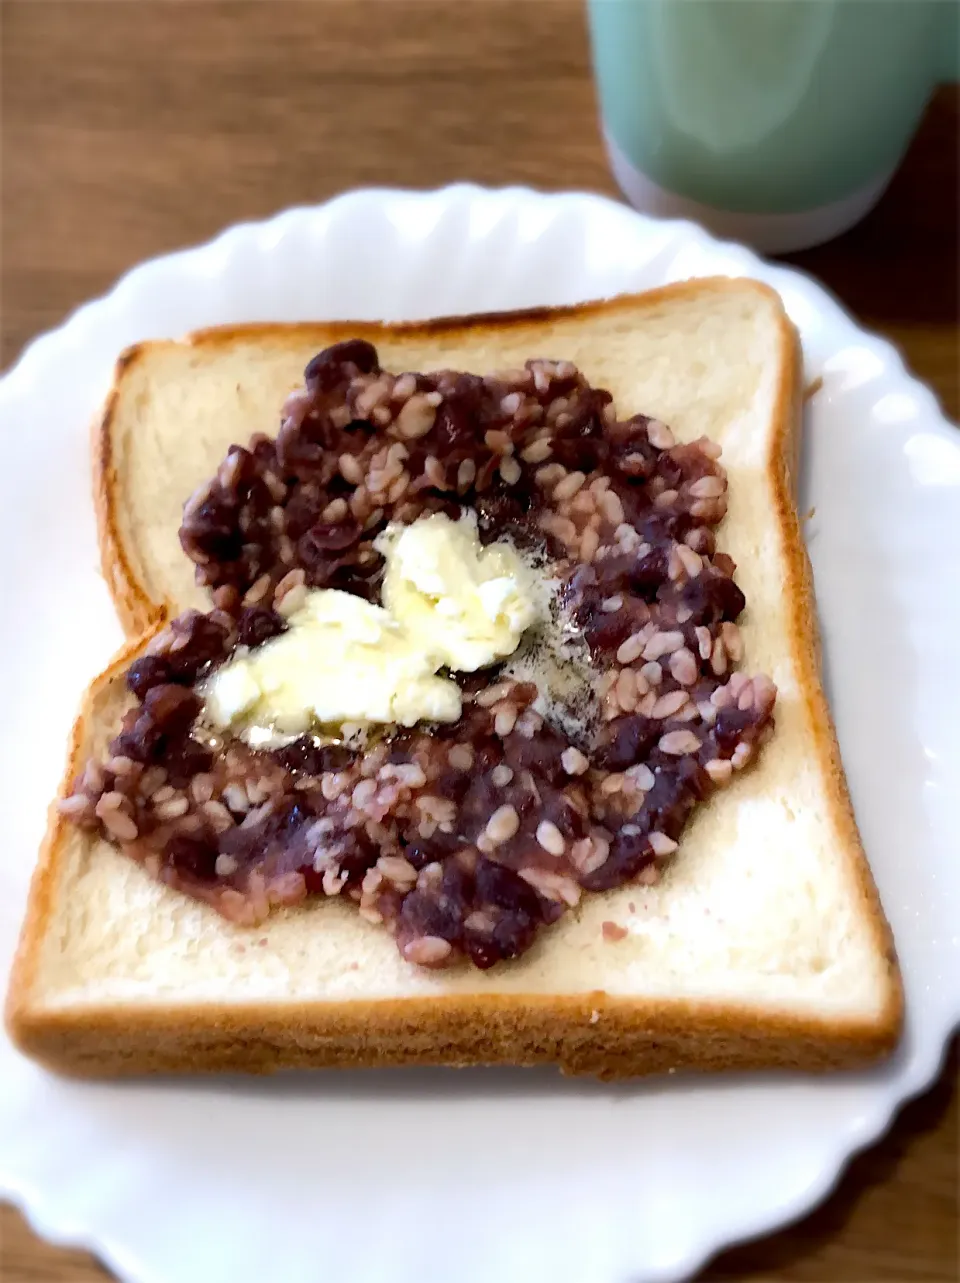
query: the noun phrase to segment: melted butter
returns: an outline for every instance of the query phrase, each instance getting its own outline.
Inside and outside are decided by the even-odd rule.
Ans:
[[[515,652],[523,632],[534,623],[540,613],[534,574],[508,542],[497,542],[484,547],[479,542],[475,520],[466,516],[456,523],[439,513],[406,527],[388,528],[375,544],[386,560],[382,602],[418,648],[440,659],[440,667],[471,673]]]
[[[602,716],[596,693],[597,672],[592,664],[587,646],[579,634],[572,634],[567,623],[554,613],[526,635],[522,644],[504,667],[504,674],[536,685],[539,693],[533,707],[544,719],[558,728],[575,744],[589,743]]]
[[[461,716],[461,695],[454,681],[436,675],[441,662],[421,648],[386,609],[339,590],[318,590],[308,595],[303,607],[290,618],[288,631],[248,654],[234,658],[215,673],[206,690],[206,711],[209,721],[218,728],[244,726],[246,739],[252,746],[267,747],[284,737],[303,733],[317,723],[372,722],[410,726],[421,720],[452,722]]]
[[[254,747],[273,747],[320,725],[342,726],[456,721],[462,712],[459,686],[438,670],[473,671],[512,655],[526,630],[543,614],[544,591],[539,577],[509,544],[480,545],[475,520],[468,517],[455,522],[439,513],[406,527],[388,527],[377,544],[386,561],[382,607],[339,590],[315,590],[288,621],[288,631],[253,651],[237,655],[213,674],[204,690],[206,723],[216,731],[233,730]]]

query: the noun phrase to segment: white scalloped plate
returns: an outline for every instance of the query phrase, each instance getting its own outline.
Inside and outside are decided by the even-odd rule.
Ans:
[[[98,567],[88,479],[87,426],[124,344],[216,323],[260,319],[405,318],[587,299],[701,274],[753,275],[774,284],[802,333],[809,375],[825,382],[808,409],[802,494],[823,624],[828,684],[858,817],[901,955],[910,1004],[906,1039],[893,1061],[870,1073],[817,1079],[781,1076],[603,1086],[527,1071],[397,1072],[87,1085],[52,1079],[0,1042],[0,1191],[19,1202],[43,1235],[97,1251],[122,1277],[142,1283],[375,1283],[538,1283],[611,1283],[682,1278],[728,1242],[763,1232],[800,1215],[829,1190],[850,1154],[880,1134],[899,1105],[930,1082],[960,1011],[960,870],[951,789],[960,777],[955,639],[960,597],[960,438],[888,344],[861,332],[819,285],[682,223],[656,223],[602,198],[458,186],[426,194],[368,190],[228,231],[206,246],[148,262],[29,349],[0,386],[6,460],[0,481],[0,546],[18,551],[3,605],[0,654],[5,683],[2,773],[7,793],[0,865],[0,970],[7,966],[70,719],[81,688],[121,638]]]

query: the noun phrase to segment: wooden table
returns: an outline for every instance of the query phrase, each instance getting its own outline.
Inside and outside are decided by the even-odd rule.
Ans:
[[[576,0],[126,0],[0,0],[2,66],[0,364],[7,367],[30,337],[58,323],[74,306],[104,290],[138,259],[208,238],[222,226],[367,183],[431,186],[459,179],[615,192],[598,137],[582,9]],[[949,1281],[958,1276],[958,1157],[957,1058],[955,1050],[935,1090],[906,1109],[886,1140],[853,1163],[828,1203],[794,1228],[722,1256],[705,1277],[864,1283],[877,1279]],[[841,241],[793,260],[823,279],[863,321],[901,344],[914,370],[933,385],[952,418],[960,411],[958,347],[958,92],[940,91],[900,175],[877,212]],[[12,1208],[0,1209],[1,1283],[93,1283],[109,1277],[91,1257],[40,1243]]]

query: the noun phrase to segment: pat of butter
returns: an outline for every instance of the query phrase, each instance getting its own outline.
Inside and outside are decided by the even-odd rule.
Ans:
[[[269,726],[280,736],[302,733],[316,724],[363,722],[413,724],[419,720],[453,721],[461,712],[460,691],[453,681],[435,676],[440,664],[422,650],[387,611],[347,592],[323,589],[309,594],[303,607],[290,618],[288,631],[248,654],[235,658],[215,673],[206,690],[206,713],[215,726],[225,728],[241,723],[249,727]]]
[[[205,688],[206,716],[215,727],[236,729],[261,746],[306,731],[319,724],[372,723],[412,725],[419,721],[455,721],[461,714],[461,695],[456,683],[437,674],[440,667],[469,672],[511,654],[538,613],[532,575],[509,545],[480,546],[474,521],[434,515],[407,527],[389,527],[377,544],[386,561],[382,607],[340,590],[315,590],[288,622],[288,631],[251,652],[236,656],[213,675]]]
[[[456,523],[440,513],[401,528],[390,527],[376,543],[387,562],[383,588],[383,603],[420,647],[433,653],[443,665],[455,671],[474,671],[514,653],[524,632],[538,616],[532,573],[509,544],[499,542],[483,547],[479,542],[475,521],[465,517]]]

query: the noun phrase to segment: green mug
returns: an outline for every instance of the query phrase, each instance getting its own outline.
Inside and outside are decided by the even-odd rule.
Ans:
[[[697,220],[719,235],[745,241],[766,252],[786,252],[826,241],[851,227],[876,204],[900,162],[938,80],[956,78],[960,32],[958,0],[589,0],[590,28],[604,134],[613,173],[628,200],[645,213]]]

